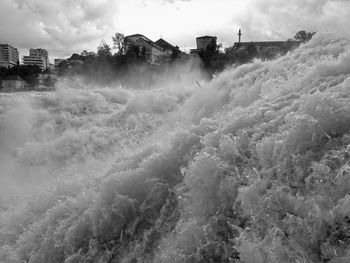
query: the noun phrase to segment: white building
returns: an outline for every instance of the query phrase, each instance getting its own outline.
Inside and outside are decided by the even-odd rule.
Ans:
[[[49,59],[47,50],[40,48],[36,48],[34,49],[30,49],[29,52],[29,56],[23,56],[23,64],[26,65],[36,65],[40,67],[42,71],[50,67]]]
[[[39,67],[42,71],[46,69],[47,67],[47,63],[45,58],[40,56],[23,56],[23,64],[26,65],[35,65]]]
[[[17,49],[7,44],[0,44],[0,67],[4,67],[9,68],[7,67],[12,67],[19,64],[19,53]]]
[[[39,48],[35,48],[37,49],[30,49],[29,51],[29,55],[32,56],[40,56],[45,58],[46,64],[46,68],[49,68],[50,64],[49,62],[48,51],[45,49]]]

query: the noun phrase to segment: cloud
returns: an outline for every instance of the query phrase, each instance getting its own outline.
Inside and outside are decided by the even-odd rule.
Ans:
[[[232,45],[237,39],[237,32],[240,27],[243,33],[243,41],[274,40],[283,40],[293,37],[298,30],[316,31],[330,31],[345,35],[349,34],[350,0],[250,0],[106,0],[58,0],[54,1],[42,0],[0,0],[0,42],[11,44],[21,49],[21,56],[27,54],[29,47],[40,47],[48,49],[51,58],[68,56],[75,52],[79,53],[83,50],[95,50],[101,40],[110,41],[115,32],[121,32],[125,34],[142,33],[154,40],[161,36],[175,45],[182,47],[195,47],[195,37],[202,35],[217,35],[218,41],[227,46]]]
[[[315,31],[327,31],[345,35],[348,34],[350,11],[350,1],[345,0],[290,0],[286,1],[276,0],[265,1],[253,0],[246,6],[246,14],[250,12],[250,15],[242,15],[233,19],[242,29],[244,34],[243,39],[250,40],[286,39],[294,36],[296,32],[300,30]]]
[[[186,2],[187,1],[188,2],[192,0],[164,0],[162,1],[171,3],[183,1]]]
[[[112,31],[116,14],[118,7],[117,1],[111,0],[76,0],[78,1],[62,0],[51,1],[43,0],[33,0],[29,1],[23,0],[2,0],[1,6],[0,17],[1,41],[9,42],[21,49],[27,49],[31,47],[41,47],[46,48],[58,54],[65,55],[71,54],[73,50],[81,50],[85,48],[91,48],[92,43],[96,46],[99,41],[108,33]]]

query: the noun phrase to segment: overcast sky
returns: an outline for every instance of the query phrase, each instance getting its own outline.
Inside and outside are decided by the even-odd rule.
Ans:
[[[343,35],[349,35],[350,27],[350,0],[0,0],[0,43],[8,43],[20,49],[20,57],[27,54],[30,47],[39,47],[48,49],[51,62],[55,58],[68,57],[74,52],[79,53],[84,50],[95,51],[101,40],[111,43],[111,37],[116,32],[127,34],[142,33],[154,41],[161,37],[169,42],[182,48],[191,48],[195,46],[195,37],[203,35],[213,35],[218,37],[218,41],[225,47],[232,45],[237,39],[237,32],[240,27],[243,33],[242,41],[277,40],[285,40],[294,36],[298,30],[336,32]]]

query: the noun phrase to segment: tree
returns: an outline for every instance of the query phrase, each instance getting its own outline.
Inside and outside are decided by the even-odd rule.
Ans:
[[[85,50],[81,52],[80,56],[81,60],[86,61],[84,62],[88,61],[92,61],[97,57],[96,53],[91,51],[89,52]]]
[[[105,58],[110,57],[112,56],[111,49],[111,48],[103,39],[97,49],[97,56],[100,58]]]
[[[310,40],[311,40],[311,39],[316,32],[307,32],[303,30],[300,31],[295,34],[294,39],[296,41],[300,41],[304,43]]]
[[[147,52],[145,47],[142,47],[141,52],[141,58],[142,60],[146,60],[146,52]]]
[[[38,66],[34,65],[18,65],[16,66],[15,66],[6,70],[6,76],[13,75],[18,75],[24,79],[25,80],[26,80],[29,85],[32,86],[36,85],[38,82],[37,78],[39,73],[41,72],[41,70]]]
[[[81,56],[79,54],[75,53],[74,52],[68,60],[80,60],[81,58]]]
[[[138,46],[131,44],[130,46],[129,44],[127,51],[126,49],[126,54],[127,58],[132,59],[139,59],[140,57],[140,51]]]
[[[58,64],[57,67],[58,75],[61,76],[67,73],[67,72],[69,68],[69,64],[67,60],[64,60]]]
[[[179,56],[180,56],[181,52],[178,46],[175,46],[175,48],[173,48],[171,58],[172,61],[176,60]]]
[[[217,44],[215,40],[212,40],[206,47],[206,51],[204,51],[210,55],[218,54],[220,51],[220,47],[221,49],[222,45],[221,43]]]
[[[112,37],[113,43],[113,49],[115,49],[117,54],[119,55],[123,55],[125,53],[125,49],[124,36],[122,33],[114,33],[116,34]]]

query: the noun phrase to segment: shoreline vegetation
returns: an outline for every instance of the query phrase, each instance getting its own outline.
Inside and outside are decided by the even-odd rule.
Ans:
[[[80,54],[74,53],[67,59],[58,64],[56,68],[52,73],[59,78],[74,78],[78,77],[83,79],[88,83],[99,85],[109,85],[116,83],[130,87],[145,88],[153,85],[155,81],[176,71],[176,69],[186,64],[191,65],[191,69],[195,67],[202,71],[208,80],[212,79],[215,75],[219,74],[229,67],[233,67],[252,62],[255,59],[266,60],[270,60],[286,54],[297,47],[302,43],[309,41],[315,33],[311,33],[304,31],[299,31],[294,37],[283,42],[279,47],[266,45],[262,48],[258,48],[256,44],[262,42],[252,42],[244,45],[238,42],[234,45],[223,50],[221,43],[209,43],[205,50],[201,50],[196,54],[189,54],[181,52],[178,48],[174,48],[172,54],[165,59],[161,60],[159,64],[151,64],[146,61],[146,55],[143,49],[141,52],[137,46],[130,45],[126,46],[124,35],[117,32],[113,38],[113,48],[103,40],[97,48],[97,52],[83,50]],[[38,75],[43,73],[37,66],[18,65],[11,68],[0,68],[0,81],[11,75],[18,75],[26,81],[27,88],[20,91],[49,91],[55,89],[56,79],[45,78],[43,83],[39,83]],[[5,90],[0,86],[0,92],[10,92]]]

